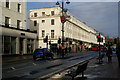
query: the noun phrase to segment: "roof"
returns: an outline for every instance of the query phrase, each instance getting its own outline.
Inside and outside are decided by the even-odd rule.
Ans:
[[[59,8],[61,7],[54,6],[52,7],[45,7],[36,9],[32,9],[29,11],[39,10],[44,9],[55,8]]]

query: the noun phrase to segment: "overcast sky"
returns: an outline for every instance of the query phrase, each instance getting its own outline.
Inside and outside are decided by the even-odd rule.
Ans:
[[[65,5],[65,9],[66,7],[70,13],[71,14],[78,19],[83,22],[86,22],[86,26],[87,25],[95,29],[100,32],[102,32],[105,36],[116,37],[118,36],[118,3],[116,2],[72,2],[68,5]],[[28,11],[27,9],[29,15],[29,10],[32,9],[36,9],[46,7],[50,7],[55,6],[55,3],[53,2],[29,2],[27,3]]]

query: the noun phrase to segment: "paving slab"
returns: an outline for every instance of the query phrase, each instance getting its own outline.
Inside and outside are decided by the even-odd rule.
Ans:
[[[108,63],[106,55],[105,58],[104,56],[103,63],[102,64],[98,64],[98,62],[96,58],[95,58],[91,60],[90,61],[88,65],[87,69],[84,73],[85,75],[84,76],[88,78],[84,80],[119,80],[120,80],[120,68],[118,66],[117,56],[115,55],[113,55],[112,60],[112,62],[110,63]],[[73,68],[66,70],[60,73],[56,74],[53,76],[52,76],[48,79],[46,80],[70,80],[73,79],[69,76],[65,76],[65,73],[66,75],[68,71],[74,68],[75,68],[77,67],[73,67]],[[74,80],[82,80],[84,79],[81,79],[81,74],[77,76],[76,76]]]

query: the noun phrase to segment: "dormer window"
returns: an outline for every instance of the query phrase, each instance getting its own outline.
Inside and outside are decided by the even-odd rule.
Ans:
[[[54,15],[54,11],[51,11],[51,15],[53,16]]]
[[[34,17],[37,17],[37,13],[34,13]]]
[[[42,12],[42,16],[45,16],[45,12]]]

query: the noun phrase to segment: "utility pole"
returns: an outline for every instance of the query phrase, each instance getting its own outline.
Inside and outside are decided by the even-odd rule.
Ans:
[[[62,47],[64,47],[64,22],[62,22]],[[63,0],[62,1],[62,16],[64,16],[63,11],[64,13],[64,4]],[[62,49],[62,56],[64,59],[64,49]]]

